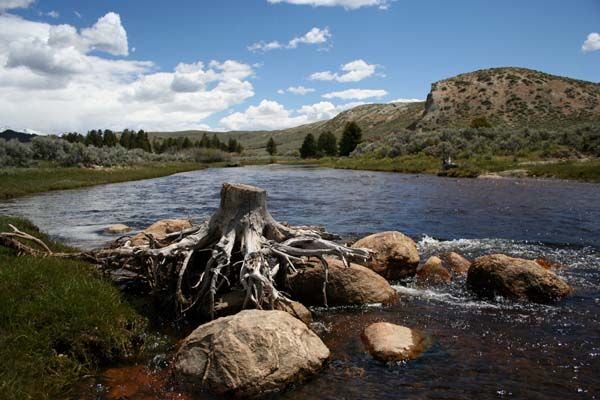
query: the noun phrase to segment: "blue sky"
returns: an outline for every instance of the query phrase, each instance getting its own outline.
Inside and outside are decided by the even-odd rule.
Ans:
[[[0,0],[0,87],[0,125],[54,132],[109,127],[117,130],[127,127],[160,130],[206,128],[218,130],[239,129],[275,129],[332,117],[340,111],[364,102],[388,102],[398,99],[424,99],[433,81],[476,69],[503,66],[519,66],[596,82],[600,81],[600,34],[600,4],[599,0],[557,1],[484,1],[292,0],[228,0],[176,1],[147,1]]]

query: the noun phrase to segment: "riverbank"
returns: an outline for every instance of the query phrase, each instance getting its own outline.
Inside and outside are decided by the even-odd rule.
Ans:
[[[8,199],[31,194],[56,190],[71,189],[111,183],[140,180],[165,176],[183,172],[207,168],[206,164],[192,163],[150,163],[125,167],[103,168],[60,167],[48,164],[44,166],[25,168],[8,168],[0,169],[0,200]]]
[[[283,164],[302,165],[316,165],[329,168],[390,172],[435,174],[443,176],[461,178],[472,178],[489,176],[508,177],[539,177],[571,180],[596,183],[600,183],[600,159],[574,160],[539,160],[517,159],[505,157],[483,158],[475,158],[467,160],[456,160],[457,168],[444,171],[438,158],[426,156],[400,156],[402,157],[377,159],[362,157],[338,158],[326,158],[306,160],[279,159],[276,161]]]
[[[3,399],[52,399],[68,397],[72,388],[84,375],[94,372],[97,367],[107,363],[129,358],[134,354],[146,325],[145,319],[123,300],[119,290],[104,278],[89,264],[78,261],[53,258],[36,258],[28,256],[18,256],[15,251],[0,246],[0,337],[0,391]],[[12,231],[7,224],[13,224],[23,231],[34,235],[45,241],[53,251],[70,252],[74,249],[52,241],[27,220],[17,218],[0,216],[0,232]]]

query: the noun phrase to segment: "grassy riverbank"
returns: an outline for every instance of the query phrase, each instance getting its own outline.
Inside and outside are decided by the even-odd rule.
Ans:
[[[532,177],[543,177],[574,180],[589,182],[600,182],[600,159],[564,161],[555,161],[551,160],[541,161],[526,159],[516,159],[509,157],[477,158],[466,160],[455,160],[460,167],[443,172],[438,158],[418,155],[378,159],[363,157],[337,158],[325,158],[309,160],[302,160],[278,159],[281,164],[318,165],[324,167],[343,169],[409,173],[442,174],[451,177],[473,178],[488,173],[500,173],[507,176],[525,174]]]
[[[144,330],[146,321],[123,301],[117,288],[103,278],[88,264],[82,262],[50,258],[18,257],[14,251],[0,246],[0,361],[0,391],[2,399],[45,399],[68,398],[70,388],[84,375],[103,363],[125,358],[134,351],[133,343]],[[31,224],[23,219],[0,216],[0,231],[10,231],[8,224],[13,224],[22,230],[43,238],[54,251],[72,251],[73,249],[51,241]]]
[[[7,199],[37,193],[55,190],[80,188],[95,185],[146,179],[164,176],[182,172],[206,168],[206,165],[197,163],[149,163],[125,167],[107,168],[98,168],[60,167],[49,164],[43,166],[28,168],[8,168],[0,169],[0,199]]]

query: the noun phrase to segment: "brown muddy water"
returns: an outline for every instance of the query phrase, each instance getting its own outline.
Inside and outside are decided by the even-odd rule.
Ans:
[[[600,399],[600,185],[548,180],[461,180],[416,175],[269,166],[196,171],[157,179],[46,194],[0,203],[0,212],[26,216],[58,238],[83,247],[95,247],[111,239],[102,233],[103,226],[118,222],[141,228],[162,217],[191,217],[200,222],[216,210],[221,183],[234,180],[268,189],[270,210],[277,219],[299,224],[320,224],[350,239],[381,230],[401,230],[417,240],[423,260],[439,252],[456,251],[470,258],[497,252],[527,258],[542,256],[568,266],[556,272],[576,290],[574,296],[554,305],[532,305],[503,300],[479,301],[464,289],[464,281],[457,280],[447,287],[431,289],[418,288],[412,281],[393,283],[402,298],[399,304],[385,308],[377,304],[361,307],[315,309],[315,329],[333,353],[322,374],[273,398],[299,399]],[[136,364],[109,369],[81,383],[79,399],[181,399],[190,400],[211,399],[207,395],[181,393],[171,380],[167,365],[177,342],[191,327],[161,326],[168,335],[147,358]],[[385,365],[370,358],[359,339],[362,328],[375,321],[389,321],[425,331],[432,343],[422,357],[406,363]]]

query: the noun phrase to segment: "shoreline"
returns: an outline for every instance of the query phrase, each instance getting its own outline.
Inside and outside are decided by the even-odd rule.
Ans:
[[[406,157],[376,159],[372,158],[330,158],[303,160],[279,159],[274,162],[283,165],[309,165],[337,169],[360,170],[369,171],[434,175],[452,178],[505,179],[517,178],[524,179],[552,179],[588,183],[600,183],[600,159],[572,160],[531,160],[515,161],[504,158],[498,158],[489,160],[481,159],[476,159],[468,161],[456,160],[461,167],[444,171],[440,167],[440,162],[435,158],[424,156],[404,156]]]
[[[424,156],[406,156],[392,159],[356,158],[329,158],[301,160],[282,157],[251,159],[241,159],[235,164],[217,163],[213,164],[189,163],[152,163],[110,168],[92,168],[44,166],[25,168],[12,168],[0,169],[0,201],[8,200],[30,195],[59,190],[75,189],[113,183],[126,182],[163,177],[179,173],[212,168],[223,168],[231,166],[260,166],[274,163],[280,165],[307,165],[327,168],[383,172],[434,175],[453,178],[502,179],[554,179],[577,182],[600,183],[600,159],[576,160],[558,160],[516,161],[498,158],[490,160],[478,159],[469,162],[459,161],[460,168],[444,171],[440,169],[439,162],[436,158]]]
[[[206,169],[208,165],[197,163],[150,163],[124,167],[106,168],[90,168],[43,166],[27,168],[10,168],[0,169],[0,201],[8,200],[30,195],[60,190],[75,189],[113,183],[127,182],[162,177],[184,172]]]

